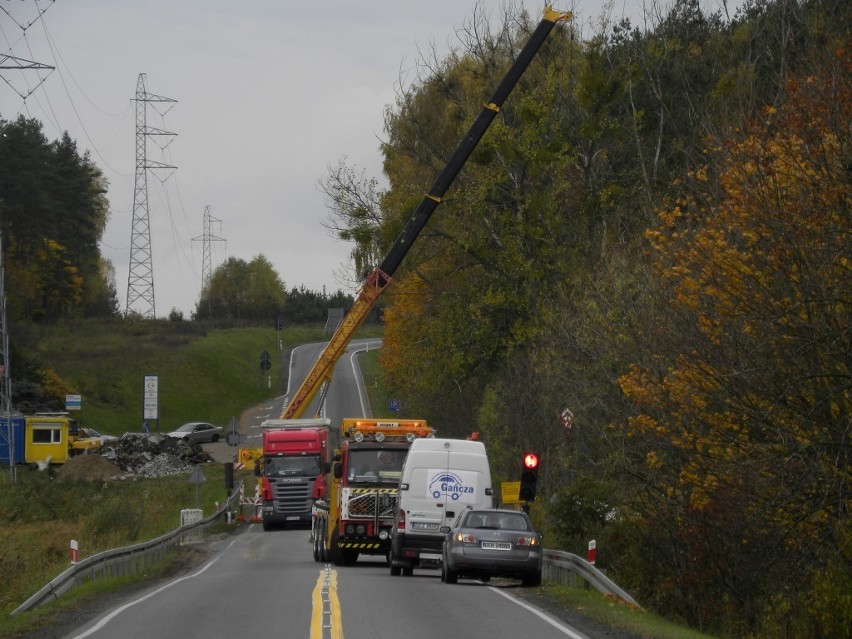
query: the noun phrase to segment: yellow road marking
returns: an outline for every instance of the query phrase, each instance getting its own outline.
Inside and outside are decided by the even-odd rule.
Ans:
[[[310,639],[324,639],[327,635],[331,639],[344,639],[342,629],[342,619],[339,601],[337,593],[337,573],[327,565],[324,569],[320,571],[315,587],[312,593],[312,610]],[[328,635],[324,634],[327,627],[329,631]]]

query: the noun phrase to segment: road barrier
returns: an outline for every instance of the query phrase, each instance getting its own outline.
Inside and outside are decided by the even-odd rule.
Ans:
[[[612,581],[602,572],[589,562],[574,554],[561,551],[543,549],[543,555],[542,576],[543,580],[576,587],[578,578],[589,584],[602,594],[618,598],[631,605],[639,607],[638,603],[625,591]]]
[[[195,537],[202,530],[227,514],[239,497],[239,491],[234,491],[221,509],[207,518],[183,525],[168,533],[152,540],[138,544],[104,551],[78,561],[48,583],[11,613],[12,617],[56,599],[72,588],[88,579],[92,581],[106,577],[121,577],[139,574],[163,559],[187,539]]]

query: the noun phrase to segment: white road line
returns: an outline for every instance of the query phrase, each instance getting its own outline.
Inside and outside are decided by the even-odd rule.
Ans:
[[[218,561],[222,557],[222,552],[219,555],[194,574],[188,575],[175,580],[145,595],[122,606],[110,613],[94,626],[83,633],[75,636],[71,639],[83,639],[93,634],[103,628],[112,620],[127,609],[152,597],[185,580],[194,578],[202,574]],[[236,538],[225,548],[225,552],[240,539]]]
[[[527,604],[513,596],[503,593],[501,589],[493,587],[488,587],[493,591],[531,612],[564,634],[572,639],[589,639],[587,636],[574,630],[536,608]]]

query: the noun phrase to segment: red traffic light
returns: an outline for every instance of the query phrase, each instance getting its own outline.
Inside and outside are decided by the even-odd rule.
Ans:
[[[538,468],[540,462],[538,454],[531,453],[525,453],[523,460],[523,466],[527,469],[533,470]]]

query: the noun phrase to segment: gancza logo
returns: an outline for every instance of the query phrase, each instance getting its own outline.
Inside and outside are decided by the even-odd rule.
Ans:
[[[465,486],[463,480],[458,475],[448,472],[442,472],[435,476],[429,484],[429,490],[434,498],[438,498],[442,495],[448,495],[454,500],[458,500],[462,494],[470,494],[474,492],[474,488],[470,486]]]

